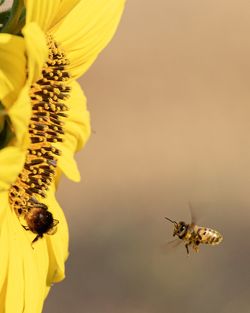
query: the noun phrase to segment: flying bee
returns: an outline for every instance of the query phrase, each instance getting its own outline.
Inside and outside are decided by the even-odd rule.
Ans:
[[[27,226],[23,226],[26,230],[30,230],[31,231],[37,235],[33,241],[32,242],[32,243],[36,242],[39,238],[42,238],[44,234],[52,235],[56,233],[57,229],[56,225],[60,222],[58,220],[54,219],[52,213],[48,211],[48,207],[45,204],[41,203],[35,203],[37,204],[28,209],[24,216],[24,218],[27,224]]]
[[[191,209],[191,222],[190,224],[186,223],[183,221],[177,222],[167,217],[164,218],[174,224],[174,227],[173,236],[177,236],[186,243],[185,244],[185,245],[188,256],[189,254],[189,246],[192,246],[195,252],[199,252],[199,244],[217,245],[221,243],[223,239],[223,236],[217,231],[213,229],[201,226],[196,225],[194,221],[193,213]],[[174,243],[179,242],[178,240],[174,240],[169,243]]]

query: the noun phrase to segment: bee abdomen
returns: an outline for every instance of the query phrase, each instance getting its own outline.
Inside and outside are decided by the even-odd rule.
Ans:
[[[201,239],[201,243],[206,244],[212,245],[216,245],[220,244],[223,239],[223,236],[217,231],[209,228],[201,227],[200,229],[199,227],[198,233]]]

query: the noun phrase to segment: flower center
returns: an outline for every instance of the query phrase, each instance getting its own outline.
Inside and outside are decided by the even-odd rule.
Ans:
[[[62,142],[64,133],[63,128],[64,123],[63,119],[67,117],[65,113],[68,109],[64,102],[69,97],[70,87],[66,84],[69,77],[67,70],[67,66],[69,62],[64,53],[50,35],[47,39],[49,50],[49,56],[47,62],[42,70],[42,75],[38,81],[31,86],[30,93],[32,108],[31,120],[28,128],[29,132],[30,143],[27,152],[24,166],[16,181],[11,187],[9,193],[9,199],[11,206],[19,217],[23,217],[27,223],[31,220],[26,217],[31,211],[41,207],[44,211],[48,211],[48,207],[39,201],[46,197],[46,193],[50,185],[54,180],[58,157],[60,156],[60,150],[53,145],[57,142]],[[34,227],[31,228],[34,233],[38,233]],[[40,218],[34,215],[34,219]],[[51,223],[51,228],[53,227],[53,223]]]

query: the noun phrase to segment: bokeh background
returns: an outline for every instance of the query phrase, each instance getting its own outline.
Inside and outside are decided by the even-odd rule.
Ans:
[[[80,81],[88,98],[88,103],[92,118],[93,134],[85,149],[76,156],[83,179],[79,185],[63,179],[59,189],[58,196],[67,217],[70,229],[70,256],[66,266],[67,276],[64,282],[54,286],[45,304],[44,312],[105,313],[167,313],[183,312],[250,313],[250,244],[249,240],[250,206],[250,38],[249,0],[213,0],[206,1],[194,0],[129,0],[116,37],[84,77]],[[172,225],[164,220],[165,215],[173,219],[190,221],[188,205],[190,200],[201,224],[217,229],[223,233],[225,241],[218,247],[201,247],[200,252],[187,257],[184,246],[163,252],[161,247],[172,238]]]

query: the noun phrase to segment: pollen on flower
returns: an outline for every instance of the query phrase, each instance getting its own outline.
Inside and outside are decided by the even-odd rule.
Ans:
[[[16,181],[11,187],[9,193],[9,199],[11,206],[15,211],[18,217],[22,217],[26,221],[28,229],[37,234],[36,240],[45,233],[52,233],[52,229],[59,222],[54,220],[46,205],[41,202],[54,179],[58,158],[61,154],[60,150],[52,145],[57,142],[62,142],[64,133],[63,127],[64,123],[62,120],[67,117],[68,106],[64,103],[69,98],[70,88],[67,84],[69,77],[67,70],[67,66],[69,62],[64,53],[50,35],[47,40],[49,51],[48,59],[42,70],[42,75],[37,82],[32,85],[30,91],[30,97],[32,105],[32,114],[28,130],[29,132],[30,143],[27,152],[24,166]]]

